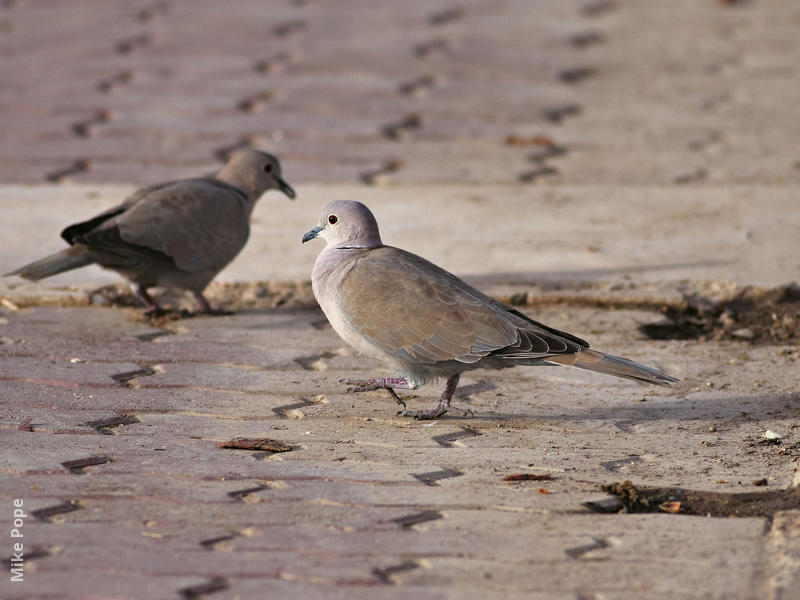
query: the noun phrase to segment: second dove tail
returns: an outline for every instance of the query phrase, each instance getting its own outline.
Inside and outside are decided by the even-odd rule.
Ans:
[[[78,246],[73,246],[62,251],[53,254],[8,273],[3,276],[8,276],[17,275],[23,278],[33,281],[37,281],[57,274],[62,272],[92,264],[94,261],[89,257],[89,253],[84,247]]]
[[[666,387],[672,387],[680,381],[657,370],[624,358],[602,353],[598,351],[588,349],[577,353],[569,355],[547,357],[547,361],[588,370],[655,385]]]

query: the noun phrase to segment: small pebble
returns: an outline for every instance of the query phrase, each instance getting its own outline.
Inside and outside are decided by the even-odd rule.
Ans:
[[[751,340],[755,337],[754,332],[749,328],[742,328],[736,330],[731,333],[734,337],[738,337],[738,338]]]

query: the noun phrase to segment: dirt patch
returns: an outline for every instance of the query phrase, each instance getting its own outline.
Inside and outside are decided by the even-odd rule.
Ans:
[[[652,340],[695,339],[703,341],[733,340],[758,344],[800,344],[800,287],[795,283],[773,288],[741,287],[730,282],[696,281],[665,282],[654,284],[638,284],[631,282],[573,283],[553,282],[536,284],[524,283],[503,284],[478,279],[470,282],[499,300],[520,308],[533,310],[545,306],[574,306],[595,308],[601,310],[647,310],[664,317],[639,326],[639,330]],[[301,281],[265,281],[232,283],[212,282],[204,293],[213,306],[227,311],[260,310],[279,308],[305,309],[318,307],[309,280]],[[47,294],[35,289],[11,287],[2,299],[14,309],[32,306],[110,306],[143,309],[143,305],[126,284],[120,283],[96,288],[57,288]],[[161,290],[155,296],[159,304],[174,311],[167,320],[189,317],[195,308],[191,295]]]
[[[704,341],[734,340],[760,344],[787,344],[800,343],[800,286],[796,283],[770,288],[751,286],[738,286],[730,282],[698,281],[683,281],[663,284],[607,283],[568,286],[559,284],[541,285],[518,289],[511,286],[504,290],[492,290],[492,295],[509,304],[532,309],[543,306],[556,305],[591,307],[606,310],[648,310],[662,315],[663,319],[638,326],[639,330],[649,338],[658,340],[693,339]]]
[[[639,330],[652,339],[677,339],[736,340],[757,343],[800,343],[800,286],[794,283],[769,290],[750,286],[738,289],[732,297],[719,300],[713,300],[699,296],[689,296],[685,307],[673,306],[663,307],[664,320],[655,323],[640,325]]]
[[[772,517],[777,511],[795,509],[800,505],[800,488],[796,488],[737,493],[699,491],[681,488],[637,488],[630,480],[621,483],[617,482],[601,486],[603,490],[619,500],[623,511],[631,513],[654,512],[661,512],[718,517]],[[593,506],[588,507],[593,510]]]
[[[235,438],[225,442],[216,443],[216,447],[224,449],[259,450],[259,451],[280,452],[285,452],[293,450],[294,446],[281,441],[268,438]]]
[[[224,283],[212,282],[205,291],[205,296],[214,307],[230,311],[269,309],[278,307],[295,309],[315,308],[317,304],[312,291],[310,281],[294,282],[279,282],[264,281],[258,282]],[[127,285],[121,283],[105,286],[89,292],[89,305],[144,308],[142,303]],[[166,291],[162,294],[155,296],[157,301],[165,306],[193,310],[194,306],[189,294],[173,295]]]

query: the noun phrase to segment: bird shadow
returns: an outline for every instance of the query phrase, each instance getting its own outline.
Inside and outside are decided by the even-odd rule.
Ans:
[[[454,394],[454,398],[460,402],[464,402],[472,400],[472,395],[496,389],[497,387],[493,382],[486,380],[479,380],[478,382],[460,387]]]
[[[471,420],[489,422],[501,420],[530,421],[608,421],[624,431],[643,423],[659,421],[714,421],[733,425],[768,419],[800,417],[800,392],[758,395],[728,396],[721,395],[687,398],[674,398],[662,401],[656,400],[557,413],[543,413],[533,414],[483,411],[477,408]]]

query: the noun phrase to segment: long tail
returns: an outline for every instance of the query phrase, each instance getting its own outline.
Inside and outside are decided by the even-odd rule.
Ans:
[[[8,273],[3,276],[19,275],[19,276],[32,281],[37,281],[57,274],[66,271],[88,265],[94,262],[89,256],[89,252],[84,247],[76,245],[57,253],[53,254]]]
[[[628,379],[666,387],[670,387],[681,381],[654,369],[637,363],[624,358],[615,356],[589,349],[573,354],[547,357],[546,361],[564,365],[571,366]]]

